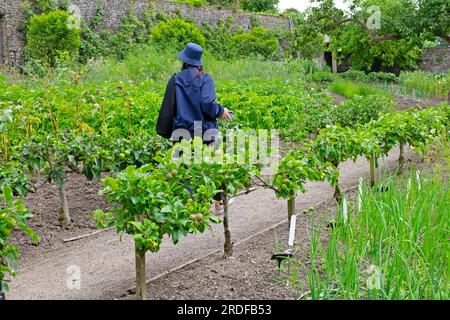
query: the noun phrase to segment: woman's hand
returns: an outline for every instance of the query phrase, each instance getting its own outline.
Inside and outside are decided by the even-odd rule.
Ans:
[[[221,120],[229,120],[231,119],[230,110],[226,108],[224,108],[224,112],[223,113],[220,117]]]

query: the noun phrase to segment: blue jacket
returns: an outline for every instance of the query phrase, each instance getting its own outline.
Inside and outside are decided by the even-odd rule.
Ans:
[[[173,130],[180,129],[187,129],[194,137],[194,121],[202,121],[202,133],[209,129],[218,129],[216,119],[223,114],[224,108],[216,102],[216,94],[214,82],[208,74],[199,72],[197,68],[193,67],[189,67],[175,75],[176,111],[173,124]]]

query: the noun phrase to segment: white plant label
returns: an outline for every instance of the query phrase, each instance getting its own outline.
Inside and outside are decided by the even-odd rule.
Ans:
[[[288,246],[291,247],[294,245],[295,236],[296,226],[296,221],[297,217],[296,215],[292,215],[291,217],[290,226],[289,238],[288,242]]]
[[[421,190],[421,185],[420,176],[420,172],[418,169],[416,172],[416,179],[418,190]]]
[[[411,182],[412,184],[411,178],[408,178],[407,188],[406,199],[409,199],[409,195],[411,188]]]
[[[348,220],[348,203],[346,198],[344,194],[342,206],[343,211],[344,223],[346,224]]]
[[[359,213],[362,209],[362,200],[363,184],[363,178],[361,177],[359,178],[358,195],[358,211]]]

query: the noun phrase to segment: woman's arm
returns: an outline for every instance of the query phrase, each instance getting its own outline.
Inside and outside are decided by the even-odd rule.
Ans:
[[[214,120],[225,115],[228,117],[228,110],[217,103],[216,98],[216,92],[214,83],[212,78],[208,75],[205,76],[204,84],[201,89],[201,102],[200,100],[202,112],[207,115]]]

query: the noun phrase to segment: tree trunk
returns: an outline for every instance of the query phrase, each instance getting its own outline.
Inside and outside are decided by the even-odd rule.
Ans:
[[[370,159],[370,184],[372,188],[375,184],[375,156],[373,155]]]
[[[2,283],[0,279],[0,301],[3,300],[7,299],[5,297],[5,293],[3,292]]]
[[[296,210],[295,205],[295,194],[293,193],[291,193],[291,197],[288,200],[288,223],[290,223],[291,219],[292,216],[294,215]]]
[[[0,278],[0,300],[4,300],[6,299],[5,296],[5,292],[4,294],[2,284],[3,278]],[[3,258],[1,256],[0,258],[0,266],[3,266],[4,264]],[[3,249],[3,245],[0,245],[0,251],[4,250]]]
[[[336,181],[334,196],[335,199],[338,204],[340,203],[341,197],[341,190],[339,185],[339,181]]]
[[[335,52],[333,52],[332,55],[332,71],[333,73],[337,73],[338,71],[337,57],[337,53]]]
[[[231,239],[231,233],[229,227],[229,215],[228,200],[228,196],[225,192],[223,195],[224,216],[223,222],[224,230],[224,257],[228,258],[232,256],[233,254],[233,243]]]
[[[136,277],[136,295],[139,300],[147,300],[146,274],[146,266],[145,251],[139,250],[137,245],[135,242],[135,255]],[[142,222],[144,218],[143,215],[136,215],[136,221]]]
[[[60,212],[60,216],[59,218],[62,224],[66,227],[70,227],[71,223],[70,215],[69,210],[68,204],[65,187],[63,183],[62,186],[58,187],[59,195],[62,207],[61,208]]]

